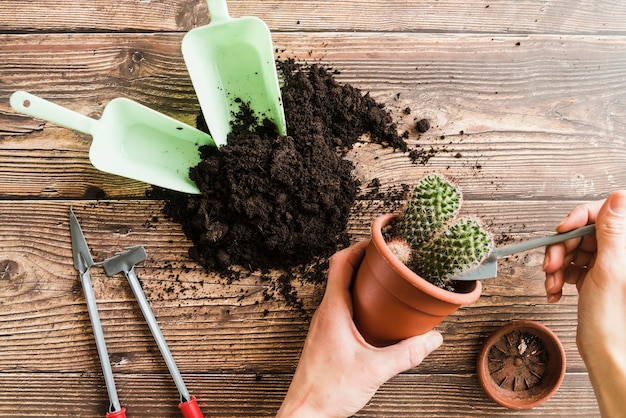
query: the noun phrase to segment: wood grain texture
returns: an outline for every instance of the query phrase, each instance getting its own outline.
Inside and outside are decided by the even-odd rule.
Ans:
[[[459,0],[412,0],[388,3],[375,0],[335,0],[329,1],[279,0],[267,1],[229,0],[228,6],[231,17],[258,16],[275,32],[315,32],[322,31],[345,32],[368,31],[392,32],[501,33],[548,33],[571,34],[601,33],[613,35],[626,33],[626,8],[622,2],[607,0],[579,0],[575,1],[557,0],[544,2],[507,0],[467,2]],[[23,0],[4,0],[0,11],[1,31],[22,32],[86,32],[183,31],[209,23],[209,15],[205,0],[126,0],[113,3],[102,0],[41,0],[36,4]]]
[[[566,42],[546,35],[527,38],[444,37],[407,34],[303,35],[276,36],[283,58],[291,57],[321,63],[339,70],[338,80],[355,85],[387,105],[402,129],[409,129],[411,146],[433,151],[426,165],[411,164],[407,156],[367,145],[357,152],[357,168],[364,179],[379,178],[384,184],[402,178],[414,181],[423,174],[422,168],[449,172],[460,179],[464,188],[488,191],[505,198],[599,198],[625,181],[620,162],[624,160],[626,94],[621,70],[625,64],[622,51],[625,41],[599,37],[582,37]],[[15,90],[27,89],[43,97],[97,119],[110,99],[125,96],[193,125],[199,108],[178,49],[181,35],[152,35],[129,39],[124,35],[89,35],[79,34],[19,37],[6,36],[5,59],[0,66],[5,82],[0,88],[0,96],[7,97]],[[61,197],[84,196],[137,196],[146,191],[146,185],[98,172],[86,160],[90,137],[15,113],[5,101],[0,104],[0,134],[4,145],[0,154],[0,195]],[[432,129],[420,136],[413,127],[415,119],[431,119]],[[51,64],[62,54],[64,65]],[[38,174],[37,165],[44,166],[45,176]],[[32,50],[27,60],[23,60],[24,49]],[[75,175],[83,179],[83,186],[73,181]]]
[[[108,402],[81,285],[72,261],[68,222],[69,207],[76,211],[95,259],[101,260],[130,245],[145,245],[149,258],[137,266],[137,274],[187,384],[208,416],[272,416],[278,408],[296,365],[312,313],[323,295],[324,286],[293,281],[303,309],[294,308],[278,296],[278,272],[245,272],[235,282],[203,269],[187,257],[190,244],[178,225],[162,216],[163,202],[145,197],[150,185],[97,171],[87,159],[91,137],[16,113],[7,103],[11,92],[25,89],[97,120],[110,99],[125,96],[193,126],[199,107],[179,46],[186,31],[211,21],[205,0],[40,1],[4,0],[0,4],[0,417],[95,417],[104,415]],[[277,59],[292,58],[333,68],[339,81],[363,89],[389,109],[412,149],[422,150],[421,159],[363,142],[348,153],[363,186],[348,221],[352,241],[368,238],[371,219],[402,204],[396,189],[436,170],[456,179],[465,192],[464,212],[480,215],[493,231],[499,246],[547,234],[575,205],[606,196],[613,189],[626,187],[626,82],[626,4],[608,0],[492,1],[428,0],[392,1],[368,0],[228,0],[230,15],[257,15],[271,27]],[[599,416],[593,391],[575,344],[577,295],[570,287],[559,305],[546,304],[541,248],[500,261],[498,278],[485,282],[481,298],[440,324],[445,343],[419,366],[388,381],[357,417]],[[482,341],[499,326],[514,319],[532,319],[548,325],[564,343],[568,365],[564,384],[551,401],[530,411],[510,412],[487,400],[475,377],[475,361]],[[121,400],[133,417],[179,417],[177,392],[123,275],[108,278],[100,268],[92,268],[94,288]],[[415,121],[426,118],[432,127],[425,133],[416,132]],[[373,178],[381,182],[378,191],[370,186]]]
[[[139,32],[185,31],[209,23],[209,16],[206,2],[201,0],[128,0],[113,2],[97,0],[45,0],[36,4],[22,0],[6,0],[0,8],[0,20],[2,24],[0,32],[23,32],[27,33],[40,32]]]
[[[595,401],[587,389],[588,380],[585,374],[570,373],[566,377],[560,390],[546,403],[529,411],[510,411],[496,405],[486,397],[474,376],[465,374],[444,375],[399,375],[383,385],[371,401],[356,417],[424,416],[469,417],[502,416],[527,417],[556,416],[587,417],[599,416]],[[102,417],[102,410],[106,410],[108,401],[102,387],[101,376],[94,374],[54,374],[42,377],[40,384],[34,386],[27,373],[6,374],[0,382],[0,391],[11,397],[0,399],[0,416],[15,416],[15,401],[23,405],[19,412],[21,417],[40,417],[42,409],[46,411],[46,416],[61,417]],[[244,373],[235,375],[184,375],[190,392],[196,394],[199,405],[208,416],[223,417],[252,417],[273,416],[280,404],[289,383],[289,376],[278,374],[257,374]],[[178,417],[176,389],[166,375],[116,374],[121,404],[126,407],[128,416],[139,417]],[[56,405],[53,411],[48,408],[51,404]],[[235,397],[239,403],[232,402]]]
[[[73,205],[95,260],[104,260],[123,247],[145,245],[148,257],[136,270],[181,370],[190,373],[196,372],[199,363],[207,372],[249,370],[265,373],[273,371],[292,372],[308,327],[308,321],[323,292],[323,286],[294,282],[296,292],[303,303],[304,311],[296,309],[278,296],[266,300],[276,286],[276,274],[253,273],[233,282],[206,272],[187,257],[186,250],[190,245],[176,224],[162,217],[161,201],[93,201]],[[5,297],[0,322],[1,348],[6,355],[0,357],[0,371],[28,370],[35,372],[87,372],[99,366],[80,282],[73,266],[68,228],[69,202],[0,202],[0,238],[5,245],[0,260],[0,289]],[[482,340],[499,325],[510,320],[526,318],[545,322],[560,336],[567,350],[570,370],[582,371],[584,367],[576,351],[574,330],[571,325],[576,320],[576,298],[570,292],[559,305],[549,306],[544,297],[541,249],[513,256],[500,264],[500,277],[484,283],[483,297],[471,307],[465,307],[439,327],[446,336],[446,344],[420,367],[419,372],[471,373]],[[123,274],[108,279],[102,270],[94,267],[92,277],[114,370],[141,373],[166,371]],[[466,210],[482,214],[491,225],[497,240],[511,242],[529,238],[556,221],[546,215],[519,223],[518,211],[541,214],[565,211],[566,205],[546,202],[471,201]],[[353,222],[365,225],[360,219],[380,215],[375,205],[366,211],[358,211]],[[353,228],[354,240],[367,235],[367,230]]]

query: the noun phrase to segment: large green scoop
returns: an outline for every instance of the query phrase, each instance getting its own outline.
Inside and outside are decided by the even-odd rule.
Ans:
[[[10,104],[16,111],[94,136],[89,153],[90,161],[97,169],[110,173],[138,180],[162,187],[187,193],[199,193],[197,186],[189,177],[189,169],[197,165],[200,160],[199,145],[216,145],[211,137],[203,132],[126,98],[117,98],[110,101],[105,108],[100,120],[93,119],[24,91],[17,91],[10,96]]]
[[[232,120],[239,110],[242,102],[249,103],[250,107],[260,119],[266,118],[273,121],[281,135],[286,134],[286,125],[274,57],[270,31],[263,21],[256,17],[230,18],[225,0],[207,0],[211,19],[210,24],[190,30],[184,37],[182,43],[182,52],[205,119],[212,136],[218,146],[226,144]]]

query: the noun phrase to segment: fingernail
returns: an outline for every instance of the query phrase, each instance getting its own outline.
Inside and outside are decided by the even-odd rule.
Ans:
[[[548,265],[550,260],[548,252],[546,252],[544,256],[543,267],[544,272]]]
[[[546,277],[546,293],[548,293],[548,299],[550,296],[550,291],[554,286],[554,275],[552,274],[547,274]]]
[[[626,214],[626,196],[622,193],[616,193],[611,196],[611,197],[609,205],[610,205],[610,209],[614,212],[620,214]]]
[[[431,331],[428,335],[428,340],[427,344],[429,348],[429,351],[432,351],[439,347],[443,342],[443,337],[440,333],[435,331]]]
[[[548,295],[548,303],[556,303],[558,300],[558,295],[554,295],[554,294],[552,295]]]

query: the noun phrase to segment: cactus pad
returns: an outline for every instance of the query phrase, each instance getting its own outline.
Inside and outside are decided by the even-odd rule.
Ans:
[[[415,248],[426,242],[438,231],[457,215],[462,203],[462,195],[460,189],[438,174],[433,174],[422,178],[409,195],[408,201],[395,227],[395,234],[404,238]]]
[[[446,288],[449,275],[478,265],[488,256],[493,247],[493,240],[491,234],[485,231],[478,220],[474,218],[459,218],[458,220],[436,235],[429,241],[414,251],[410,267],[427,280],[440,287]]]
[[[398,260],[404,264],[408,264],[411,260],[413,256],[413,251],[409,243],[405,239],[401,238],[394,238],[390,241],[386,243],[392,253],[398,258]]]

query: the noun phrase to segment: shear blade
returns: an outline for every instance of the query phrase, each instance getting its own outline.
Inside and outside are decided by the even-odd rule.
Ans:
[[[83,273],[92,266],[94,265],[94,261],[91,255],[85,238],[79,223],[74,213],[72,208],[70,208],[70,214],[69,218],[70,222],[70,230],[74,265],[77,270]]]

